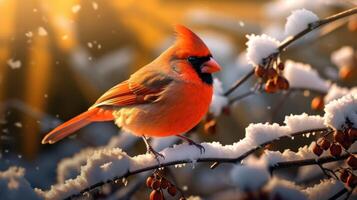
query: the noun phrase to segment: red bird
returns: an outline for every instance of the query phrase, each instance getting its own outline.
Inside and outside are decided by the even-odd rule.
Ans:
[[[153,153],[156,157],[161,154],[154,151],[147,142],[147,137],[156,137],[177,136],[204,150],[202,146],[179,134],[187,132],[200,122],[201,118],[205,115],[209,108],[211,101],[213,90],[212,84],[213,82],[212,73],[219,71],[221,68],[213,58],[208,48],[205,44],[197,35],[187,28],[180,25],[176,25],[177,39],[175,43],[152,62],[131,75],[129,79],[113,87],[106,92],[85,112],[62,124],[46,135],[42,140],[42,144],[48,143],[52,144],[75,132],[77,130],[93,122],[106,121],[114,120],[117,125],[137,136],[141,136],[144,140],[149,152]]]

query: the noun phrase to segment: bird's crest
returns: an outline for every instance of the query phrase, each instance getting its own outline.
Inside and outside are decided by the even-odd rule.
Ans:
[[[190,54],[196,56],[206,56],[210,55],[210,52],[208,48],[204,42],[196,34],[186,27],[182,25],[176,25],[175,28],[176,33],[177,37],[176,44],[179,48],[185,49],[187,54]]]

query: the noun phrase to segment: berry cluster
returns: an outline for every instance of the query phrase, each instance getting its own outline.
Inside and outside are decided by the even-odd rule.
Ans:
[[[275,63],[271,68],[269,64],[265,66],[259,65],[255,67],[255,75],[260,78],[262,79],[265,84],[264,90],[268,93],[274,93],[280,90],[288,90],[289,88],[289,84],[288,80],[281,75],[283,70],[284,70],[284,63],[280,62],[279,64]]]
[[[329,150],[331,156],[337,157],[342,154],[343,149],[348,153],[348,149],[357,139],[357,129],[353,128],[349,128],[343,131],[339,130],[334,131],[333,136],[333,141],[331,142],[325,137],[319,138],[316,143],[313,144],[312,150],[316,156],[320,156],[324,151]],[[357,186],[357,176],[353,174],[353,170],[357,170],[357,159],[356,155],[350,154],[346,161],[348,168],[344,169],[340,169],[336,170],[340,173],[339,179],[343,182],[349,187],[353,188],[353,187]]]
[[[357,129],[351,128],[349,128],[344,131],[338,130],[334,131],[333,136],[333,142],[331,142],[325,137],[319,138],[316,143],[313,144],[312,150],[318,157],[322,154],[324,150],[330,150],[330,154],[335,157],[340,156],[344,147],[345,151],[346,150],[357,140]]]
[[[150,200],[165,200],[164,191],[165,189],[169,195],[173,197],[176,196],[178,190],[177,190],[176,186],[164,177],[162,176],[158,173],[155,173],[153,174],[147,178],[146,183],[147,187],[151,188],[152,190],[152,192],[150,194]],[[185,200],[184,196],[179,199],[181,200]]]

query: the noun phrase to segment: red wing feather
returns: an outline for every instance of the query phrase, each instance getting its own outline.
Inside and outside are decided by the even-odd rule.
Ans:
[[[149,98],[154,96],[156,97],[160,95],[160,94],[172,80],[164,75],[157,73],[155,73],[150,76],[145,76],[144,78],[136,79],[132,78],[117,85],[110,89],[100,97],[90,109],[96,107],[109,106],[120,107],[140,104],[147,103],[151,103],[153,98]]]

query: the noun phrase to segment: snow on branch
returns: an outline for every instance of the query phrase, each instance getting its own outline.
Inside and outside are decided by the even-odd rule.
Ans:
[[[19,199],[38,200],[42,199],[32,188],[29,182],[25,179],[24,174],[25,176],[25,170],[24,168],[14,167],[10,167],[8,170],[4,171],[0,171],[0,195],[1,199]]]
[[[324,115],[325,123],[326,125],[338,130],[343,130],[347,128],[352,127],[357,128],[357,93],[353,93],[355,94],[350,94],[342,97],[342,98],[334,100],[329,103],[325,106],[325,117]]]
[[[314,13],[308,10],[304,9],[300,9],[292,11],[291,15],[287,18],[287,21],[285,25],[285,35],[288,36],[292,36],[297,34],[305,29],[309,28],[309,25],[314,22],[318,21],[318,16]]]
[[[326,104],[330,102],[330,101],[335,100],[349,94],[356,94],[357,92],[357,87],[353,87],[349,89],[350,88],[341,87],[335,84],[332,84],[324,98],[325,105]]]
[[[335,179],[328,179],[326,180],[322,180],[320,183],[308,188],[304,189],[303,191],[308,197],[308,199],[314,200],[329,199],[340,191],[345,188],[342,182],[339,181]]]
[[[289,82],[291,88],[302,89],[309,89],[319,91],[325,93],[329,90],[330,84],[329,82],[321,78],[316,70],[311,67],[310,65],[292,61],[293,60],[287,60],[285,63],[284,76]]]
[[[246,157],[257,150],[274,141],[283,138],[311,132],[319,132],[328,130],[323,123],[323,118],[316,116],[310,116],[303,114],[304,115],[290,116],[286,116],[284,127],[277,124],[251,124],[246,129],[246,137],[238,142],[231,145],[224,146],[217,142],[207,143],[202,143],[206,150],[202,155],[196,147],[185,144],[176,145],[172,148],[167,148],[160,152],[166,157],[160,160],[161,164],[159,167],[155,158],[150,154],[145,154],[132,157],[129,156],[119,148],[109,149],[104,149],[94,152],[88,159],[85,165],[81,167],[80,175],[73,179],[66,180],[65,182],[54,185],[49,191],[42,192],[44,198],[56,199],[60,199],[74,195],[77,195],[108,182],[126,177],[130,175],[166,166],[185,163],[206,162],[227,162],[234,163],[239,162]]]
[[[349,66],[353,65],[357,55],[355,53],[354,49],[350,46],[345,46],[335,51],[331,54],[331,61],[339,68],[346,67],[344,66]]]
[[[262,64],[263,64],[265,58],[269,57],[270,55],[275,54],[279,52],[278,47],[279,49],[279,44],[280,42],[274,38],[264,34],[262,35],[257,35],[251,34],[253,35],[247,35],[248,40],[246,44],[247,46],[247,57],[248,63],[253,65],[256,66]]]
[[[249,63],[255,66],[262,64],[267,64],[265,62],[269,63],[272,60],[276,60],[280,53],[284,50],[291,44],[298,40],[307,34],[319,28],[324,25],[331,23],[342,18],[347,17],[353,15],[357,13],[357,7],[350,9],[322,19],[313,22],[308,24],[306,28],[302,30],[294,35],[286,38],[285,40],[281,42],[265,34],[261,35],[248,35],[247,47],[247,59]],[[230,94],[247,80],[254,75],[254,67],[244,76],[239,80],[235,83],[224,94],[226,97]],[[310,16],[309,19],[311,21],[313,17]]]
[[[77,153],[71,157],[62,159],[58,164],[57,167],[57,181],[60,183],[64,183],[66,179],[74,178],[78,176],[81,170],[81,166],[86,165],[88,157],[94,153],[96,151],[104,148],[109,149],[115,148],[118,147],[125,150],[127,149],[135,143],[140,138],[136,137],[129,133],[124,131],[122,131],[117,135],[112,137],[107,145],[98,147],[92,147],[86,148]]]

